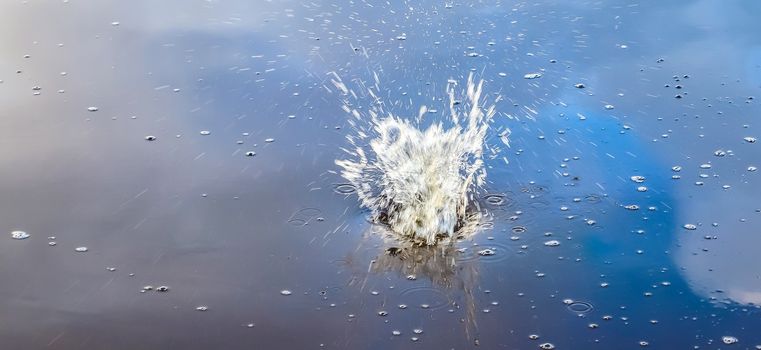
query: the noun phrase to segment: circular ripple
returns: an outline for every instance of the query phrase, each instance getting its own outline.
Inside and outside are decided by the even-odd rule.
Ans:
[[[307,220],[305,220],[301,218],[291,218],[293,219],[289,219],[288,222],[290,225],[297,226],[304,226],[307,224]]]
[[[505,195],[501,194],[489,194],[483,197],[483,198],[486,203],[492,206],[500,206],[505,205],[507,201]]]
[[[568,311],[569,310],[575,313],[581,314],[589,312],[593,309],[593,305],[591,303],[580,301],[575,301],[567,305]]]
[[[406,289],[400,292],[399,296],[403,298],[402,302],[410,307],[414,306],[419,307],[422,305],[428,305],[427,309],[439,309],[447,307],[452,301],[448,295],[439,289],[431,287],[415,287]]]
[[[512,228],[512,232],[515,233],[525,233],[527,230],[527,228],[523,226],[516,226]]]
[[[598,203],[602,201],[601,197],[597,195],[593,194],[590,194],[585,197],[585,200],[590,203]]]
[[[346,183],[343,183],[339,184],[334,184],[333,187],[334,192],[345,195],[351,194],[356,192],[356,188],[354,185]]]
[[[290,225],[297,226],[304,226],[308,224],[312,219],[320,214],[322,211],[316,208],[307,207],[299,210],[292,214],[291,216],[287,221]]]
[[[478,260],[487,263],[494,263],[506,260],[509,256],[514,255],[514,248],[504,244],[496,242],[490,242],[480,245],[475,245],[458,248],[459,253],[456,258],[456,262],[468,262]],[[489,250],[489,252],[484,252],[484,254],[478,254],[485,250]]]
[[[292,217],[302,216],[313,217],[319,215],[322,211],[316,208],[307,207],[299,210],[294,213]]]

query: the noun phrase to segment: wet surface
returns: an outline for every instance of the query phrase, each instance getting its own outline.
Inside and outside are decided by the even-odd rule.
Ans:
[[[507,348],[511,349],[672,348],[755,348],[761,344],[761,282],[757,255],[761,215],[761,152],[758,97],[761,84],[761,5],[751,2],[677,1],[656,3],[557,1],[521,2],[321,2],[177,1],[83,2],[74,1],[6,2],[0,5],[0,179],[0,220],[6,238],[0,241],[0,340],[8,349],[240,349],[261,348],[310,349]],[[485,81],[485,93],[502,95],[490,142],[500,149],[487,159],[489,188],[479,202],[490,215],[476,236],[449,247],[400,251],[382,228],[370,224],[351,187],[337,175],[334,160],[342,155],[349,120],[328,77],[332,71],[353,84],[380,80],[380,96],[394,113],[415,118],[421,105],[444,112],[447,79],[463,79],[471,70]],[[500,130],[511,128],[510,148],[500,142]]]

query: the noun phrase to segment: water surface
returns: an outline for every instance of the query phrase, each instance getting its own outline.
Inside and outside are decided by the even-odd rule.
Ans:
[[[547,342],[559,349],[622,348],[726,348],[734,336],[739,349],[761,345],[761,285],[758,266],[761,158],[758,97],[761,75],[760,5],[752,1],[589,2],[585,1],[459,2],[142,1],[6,1],[0,9],[0,179],[0,221],[6,236],[0,242],[0,335],[4,347],[16,349],[253,349],[404,349],[481,348],[534,349]],[[487,160],[489,197],[481,201],[492,217],[481,233],[450,248],[386,255],[387,248],[395,246],[381,227],[373,226],[333,164],[346,146],[347,116],[329,79],[332,71],[355,85],[379,79],[385,106],[398,115],[415,117],[421,104],[444,112],[447,81],[477,74],[489,95],[503,95],[488,143],[500,144],[498,130],[512,129],[510,143]],[[11,238],[17,229],[30,234],[25,240]]]

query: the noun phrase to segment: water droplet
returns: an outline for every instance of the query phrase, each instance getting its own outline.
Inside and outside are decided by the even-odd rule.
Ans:
[[[281,293],[279,294],[286,296],[288,296],[292,294],[293,293],[289,290],[283,290],[279,292]]]
[[[542,77],[542,74],[540,73],[529,73],[524,75],[524,79],[534,79]]]
[[[551,350],[555,349],[555,346],[553,344],[549,343],[543,343],[539,345],[539,348],[545,350]]]
[[[203,136],[210,135],[211,132],[207,130],[202,130],[201,132],[200,130],[200,135],[205,135]]]
[[[23,231],[12,231],[11,234],[12,239],[21,240],[31,237],[30,236],[27,232]]]
[[[727,345],[731,345],[736,343],[739,341],[738,338],[737,338],[733,336],[723,336],[722,338],[722,342]]]
[[[83,246],[75,248],[75,251],[78,252],[87,252],[89,249],[86,247]]]
[[[206,306],[199,306],[194,309],[197,311],[199,311],[204,312],[208,310],[208,307]]]
[[[149,136],[145,136],[145,140],[148,141],[155,141],[156,139],[156,137],[151,135],[147,135]]]
[[[556,240],[552,240],[545,242],[544,245],[550,247],[556,247],[560,245],[560,242]]]
[[[479,251],[478,250],[478,254],[482,256],[491,256],[496,254],[496,252],[494,250],[490,249],[484,249]]]
[[[684,224],[683,227],[684,229],[689,230],[696,230],[697,228],[698,227],[694,224]]]
[[[744,141],[745,141],[749,143],[754,143],[758,140],[754,137],[747,136],[749,137],[743,137]]]
[[[90,106],[92,107],[88,107],[87,110],[91,112],[94,112],[99,110],[99,108],[94,106]]]

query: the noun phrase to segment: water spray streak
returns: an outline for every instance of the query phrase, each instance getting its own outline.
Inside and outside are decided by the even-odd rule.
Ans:
[[[480,214],[475,196],[485,184],[486,174],[483,157],[485,136],[495,112],[495,106],[483,107],[482,91],[483,81],[475,83],[472,74],[468,77],[466,89],[458,92],[457,81],[449,80],[446,89],[449,99],[449,120],[435,120],[424,130],[420,129],[424,116],[429,114],[426,106],[421,107],[416,120],[403,119],[384,110],[384,102],[378,97],[379,85],[377,75],[374,87],[363,86],[362,97],[347,88],[339,77],[333,73],[332,83],[345,96],[343,109],[354,117],[349,121],[355,132],[346,137],[352,147],[344,150],[349,154],[349,159],[337,160],[336,164],[342,168],[341,175],[355,187],[362,206],[370,209],[375,220],[388,225],[391,230],[400,236],[422,245],[432,245],[444,239],[455,237],[458,230]],[[356,102],[361,98],[369,98],[373,103],[362,111]]]

